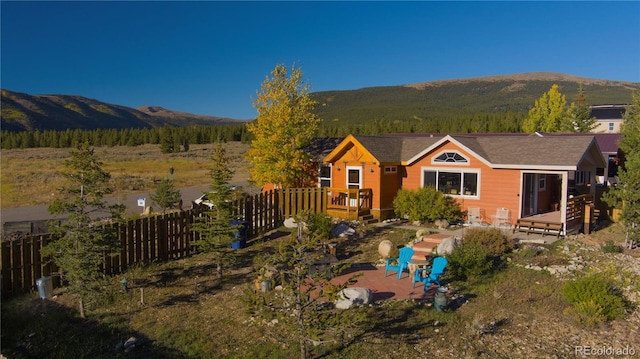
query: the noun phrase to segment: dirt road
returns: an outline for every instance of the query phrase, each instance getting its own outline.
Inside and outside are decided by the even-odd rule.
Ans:
[[[48,205],[26,206],[25,207],[9,208],[0,210],[0,220],[2,223],[2,228],[4,233],[5,226],[9,226],[13,223],[22,222],[36,222],[64,218],[51,215],[48,211]],[[154,206],[151,200],[148,192],[128,194],[124,200],[127,209],[127,215],[142,214],[145,208],[138,206],[138,199],[144,198],[147,206]],[[180,189],[183,202],[183,208],[190,208],[193,200],[197,198],[210,188],[207,186],[197,186]],[[107,201],[112,204],[120,200],[111,198]]]

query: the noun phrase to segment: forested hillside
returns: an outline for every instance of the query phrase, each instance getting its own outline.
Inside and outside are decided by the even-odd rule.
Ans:
[[[375,120],[389,121],[419,119],[429,120],[457,118],[464,116],[504,114],[510,111],[516,114],[526,114],[537,99],[555,83],[566,97],[568,103],[575,101],[579,85],[582,84],[589,104],[627,104],[631,102],[631,92],[640,88],[640,84],[614,81],[601,81],[571,77],[552,79],[540,79],[541,77],[532,75],[531,80],[513,78],[506,76],[489,80],[478,79],[441,81],[437,82],[404,86],[376,87],[350,91],[331,91],[314,93],[312,97],[319,102],[318,113],[325,120],[344,123],[360,124]]]
[[[627,104],[631,102],[631,93],[640,89],[640,83],[590,79],[555,73],[531,73],[523,74],[419,83],[410,85],[366,88],[357,90],[316,92],[310,95],[319,103],[315,110],[323,121],[317,137],[343,137],[351,133],[359,134],[408,133],[418,132],[437,133],[520,132],[528,111],[540,97],[557,83],[568,104],[576,100],[579,86],[583,87],[588,105],[603,104]],[[160,127],[169,125],[174,129],[164,129],[164,134],[171,133],[171,139],[178,147],[190,143],[204,143],[218,139],[250,141],[251,137],[244,127],[244,122],[172,111],[156,106],[147,106],[133,109],[75,96],[34,96],[2,90],[2,148],[49,147],[67,147],[82,139],[90,141],[92,145],[136,145],[144,143],[159,143],[161,135]],[[207,129],[209,124],[226,124],[216,129]]]

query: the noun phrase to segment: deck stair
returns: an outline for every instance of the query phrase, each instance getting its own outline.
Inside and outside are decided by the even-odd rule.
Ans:
[[[366,225],[379,222],[378,221],[378,219],[377,219],[369,212],[367,213],[361,213],[358,218],[360,222],[364,223]]]
[[[519,232],[523,232],[528,235],[532,233],[542,234],[542,236],[549,235],[555,235],[558,239],[563,233],[563,227],[562,223],[554,223],[543,221],[537,221],[530,219],[518,219],[515,226],[514,225],[513,233]]]
[[[418,263],[423,262],[427,259],[425,257],[431,254],[434,250],[443,240],[452,237],[448,234],[441,234],[437,233],[435,234],[427,234],[422,237],[422,241],[416,243],[412,246],[414,250],[414,254],[411,261]]]

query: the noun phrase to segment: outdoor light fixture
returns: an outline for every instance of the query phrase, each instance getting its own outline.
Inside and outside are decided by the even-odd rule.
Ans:
[[[373,173],[374,172],[374,168],[372,167],[370,167],[370,172]]]

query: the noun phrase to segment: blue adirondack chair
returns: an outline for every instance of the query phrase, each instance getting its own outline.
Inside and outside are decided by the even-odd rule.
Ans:
[[[448,263],[445,257],[436,257],[433,261],[431,268],[423,268],[416,270],[413,283],[414,289],[416,283],[420,281],[424,283],[424,290],[426,293],[431,283],[436,283],[440,287],[440,277],[443,273],[445,268]],[[429,275],[423,274],[425,272],[429,273]]]
[[[385,278],[388,270],[396,271],[398,274],[398,279],[400,279],[403,271],[408,269],[408,263],[411,263],[411,259],[415,251],[410,247],[404,247],[399,250],[399,257],[395,258],[387,258],[385,266]],[[398,265],[393,265],[394,261]]]

